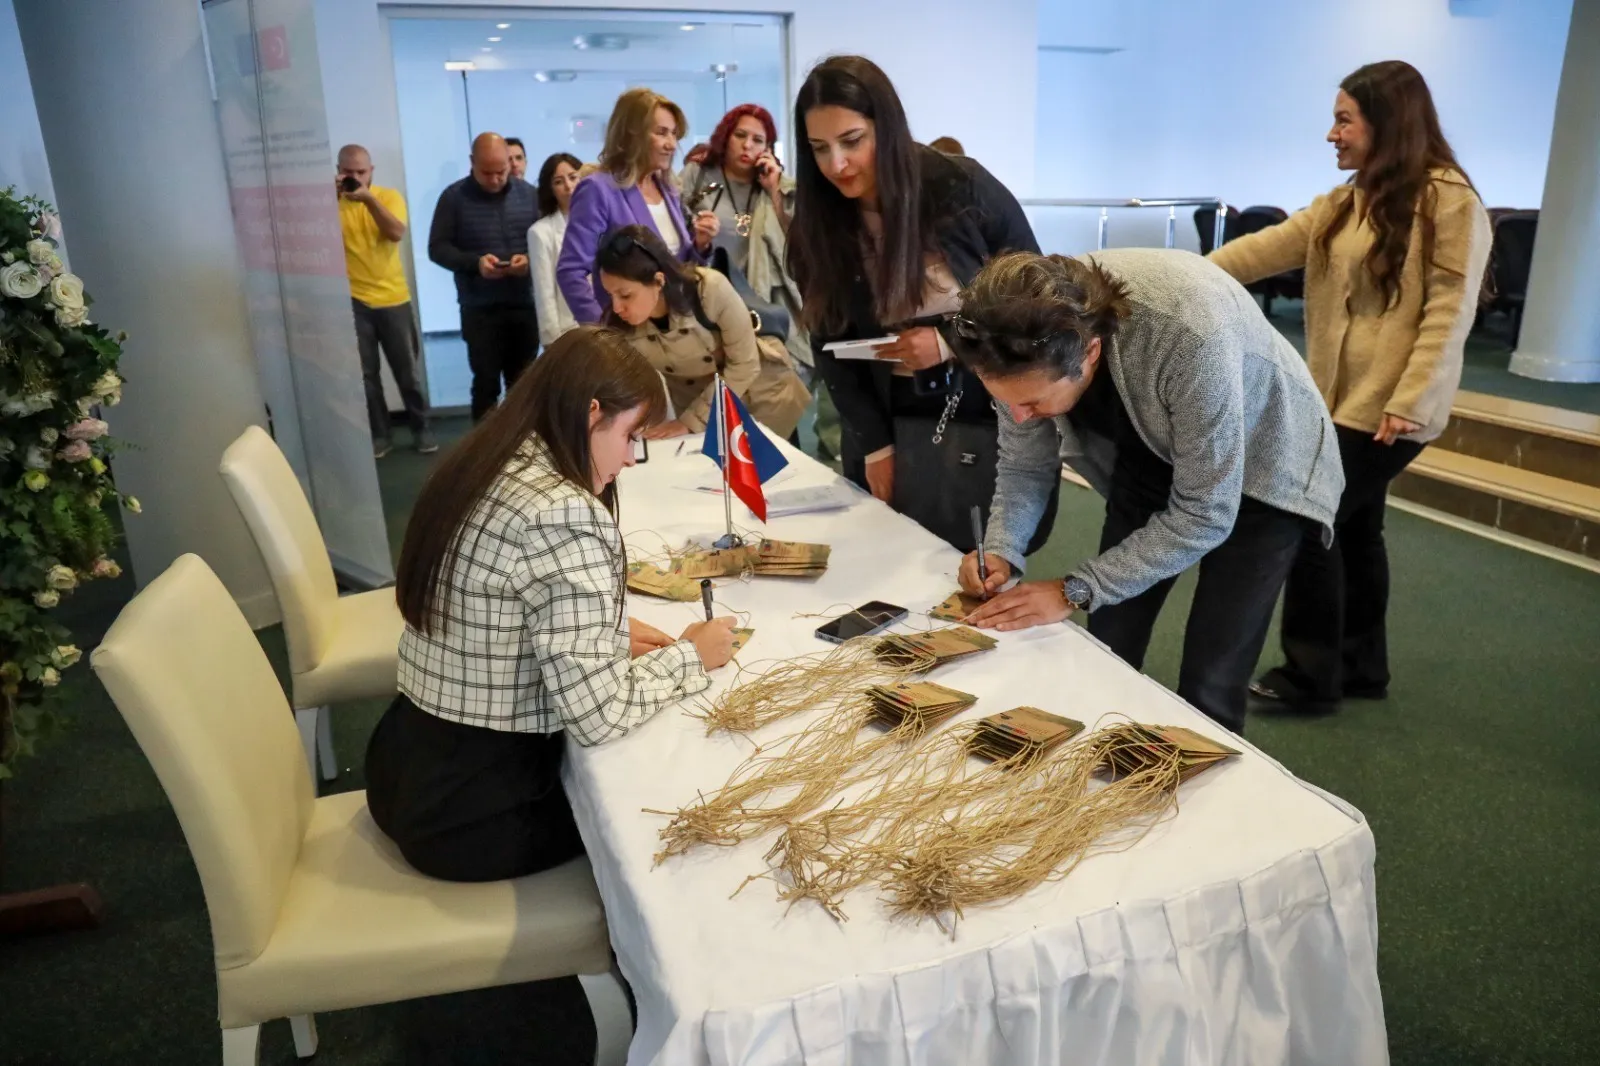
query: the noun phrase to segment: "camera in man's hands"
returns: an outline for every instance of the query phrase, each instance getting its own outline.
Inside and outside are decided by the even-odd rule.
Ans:
[[[346,194],[352,194],[361,188],[360,181],[352,176],[346,176],[340,181],[339,186],[342,192]]]

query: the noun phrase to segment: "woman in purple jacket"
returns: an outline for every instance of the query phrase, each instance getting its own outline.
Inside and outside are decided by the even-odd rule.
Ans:
[[[620,95],[609,121],[598,170],[583,179],[572,194],[566,231],[556,269],[557,283],[579,324],[598,323],[610,302],[593,269],[602,238],[614,229],[636,224],[652,228],[681,262],[703,263],[720,226],[712,211],[699,212],[690,230],[671,175],[678,142],[687,132],[686,118],[679,106],[647,88],[634,88]]]

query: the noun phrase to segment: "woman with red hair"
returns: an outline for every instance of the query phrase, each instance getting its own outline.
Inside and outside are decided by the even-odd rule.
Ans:
[[[680,178],[685,206],[692,211],[712,211],[721,224],[712,246],[724,249],[732,266],[744,273],[757,297],[787,309],[792,323],[786,345],[798,372],[809,379],[812,358],[809,337],[799,323],[800,291],[786,271],[787,235],[794,205],[794,185],[773,153],[778,133],[771,112],[755,103],[734,106],[718,123],[708,143],[690,152]]]

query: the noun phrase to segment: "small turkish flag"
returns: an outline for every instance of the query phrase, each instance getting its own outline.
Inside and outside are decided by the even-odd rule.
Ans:
[[[728,487],[762,521],[766,521],[766,503],[761,485],[787,465],[787,460],[751,419],[736,395],[718,384],[723,399],[720,412],[715,412],[707,427],[703,451],[721,466],[724,462],[720,447],[719,415],[726,422],[729,458],[725,467]]]

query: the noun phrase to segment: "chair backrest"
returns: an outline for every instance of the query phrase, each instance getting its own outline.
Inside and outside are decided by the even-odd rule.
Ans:
[[[1277,206],[1255,205],[1245,208],[1240,212],[1238,226],[1238,235],[1242,237],[1276,225],[1289,217],[1287,212]]]
[[[261,427],[251,426],[225,450],[220,471],[250,529],[272,580],[281,611],[292,673],[298,675],[312,670],[322,661],[333,641],[338,591],[325,543],[309,503],[289,463],[272,438]]]
[[[1520,302],[1526,297],[1539,215],[1537,209],[1505,212],[1493,221],[1491,259],[1495,296]]]
[[[245,964],[261,954],[274,928],[312,811],[314,796],[293,714],[269,662],[250,627],[219,579],[197,555],[182,555],[123,609],[90,660],[158,777],[178,817],[200,875],[210,917],[217,967],[226,969]]]
[[[1199,239],[1200,253],[1205,256],[1214,250],[1215,224],[1216,207],[1198,207],[1194,213],[1194,219]],[[1238,228],[1239,210],[1229,205],[1226,210],[1223,242],[1226,243],[1238,237]]]

